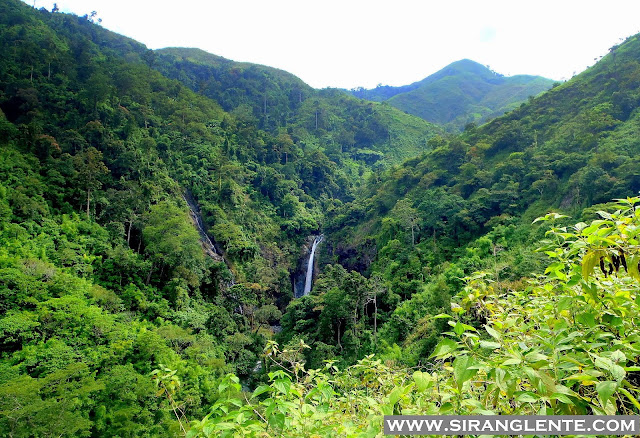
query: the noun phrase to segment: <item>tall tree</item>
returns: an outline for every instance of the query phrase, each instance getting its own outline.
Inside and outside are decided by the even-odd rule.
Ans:
[[[402,225],[411,230],[412,241],[412,245],[415,245],[415,230],[417,227],[419,218],[418,213],[416,209],[412,207],[411,201],[405,198],[397,202],[393,210],[394,214],[398,219]]]
[[[81,152],[74,157],[74,164],[78,173],[78,180],[81,186],[86,192],[86,212],[87,218],[90,218],[90,206],[92,193],[102,187],[102,178],[109,174],[109,170],[102,161],[102,152],[98,151],[95,147],[91,147],[86,150]]]

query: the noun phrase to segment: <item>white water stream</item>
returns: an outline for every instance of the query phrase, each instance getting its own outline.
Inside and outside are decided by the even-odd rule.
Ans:
[[[313,274],[314,258],[316,249],[318,244],[323,240],[323,235],[316,237],[312,246],[307,268],[305,284],[303,294],[303,296],[307,295],[311,292]]]

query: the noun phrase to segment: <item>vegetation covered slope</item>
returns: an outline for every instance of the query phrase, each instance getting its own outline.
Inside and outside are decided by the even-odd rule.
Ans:
[[[294,126],[264,126],[236,108],[229,114],[217,103],[154,71],[155,54],[139,43],[107,31],[91,22],[91,16],[79,17],[33,9],[16,0],[3,0],[0,21],[0,223],[1,234],[0,271],[2,300],[0,368],[2,435],[163,436],[179,432],[178,416],[201,416],[218,395],[214,383],[223,372],[232,371],[249,380],[264,344],[292,296],[291,276],[297,264],[301,245],[309,234],[318,232],[325,211],[352,198],[353,184],[388,152],[389,160],[424,150],[426,139],[436,131],[431,125],[386,106],[362,102],[337,91],[327,91],[316,100],[303,100]],[[193,198],[223,259],[205,257],[185,198]],[[176,382],[150,378],[150,371],[165,367],[179,369],[183,398],[175,418],[170,390]],[[156,385],[167,392],[160,398]],[[237,88],[248,86],[239,78]]]
[[[437,133],[442,132],[440,128],[388,106],[356,99],[341,91],[333,89],[319,90],[312,89],[298,78],[281,70],[254,64],[233,62],[197,49],[171,48],[155,51],[152,66],[166,76],[177,79],[193,90],[216,101],[239,120],[257,126],[273,134],[280,132],[290,135],[294,143],[300,147],[322,150],[334,161],[350,171],[356,181],[373,166],[377,168],[399,163],[424,151],[427,146],[426,141]]]
[[[252,373],[270,330],[292,296],[290,275],[297,263],[300,245],[309,234],[318,230],[324,209],[351,198],[352,177],[320,148],[295,142],[287,132],[268,132],[223,110],[218,104],[148,67],[154,56],[144,46],[94,25],[89,17],[79,17],[33,9],[16,0],[3,0],[0,21],[0,304],[0,355],[0,434],[15,436],[162,436],[180,432],[170,395],[157,396],[157,386],[170,388],[174,383],[150,379],[150,371],[165,365],[179,370],[184,394],[179,410],[189,417],[202,415],[217,396],[215,381],[220,374],[231,370],[246,377]],[[205,257],[184,198],[188,190],[198,203],[207,229],[224,257],[224,262]]]
[[[226,436],[306,436],[381,437],[384,415],[637,415],[640,406],[637,382],[640,326],[638,315],[640,217],[637,196],[610,206],[616,213],[600,212],[600,218],[588,224],[583,222],[570,226],[560,226],[561,215],[550,214],[540,219],[548,233],[540,249],[548,254],[545,273],[506,287],[490,279],[491,273],[475,273],[451,302],[449,310],[434,317],[445,322],[448,330],[420,368],[396,367],[391,361],[369,356],[346,368],[340,370],[332,360],[319,369],[306,370],[299,354],[309,347],[302,342],[296,349],[282,352],[272,343],[267,350],[273,370],[269,375],[270,384],[259,386],[251,395],[243,394],[234,376],[228,376],[224,386],[226,390],[207,418],[192,422],[188,437]]]
[[[348,362],[377,350],[412,365],[424,360],[437,341],[438,334],[447,327],[430,317],[448,309],[449,297],[461,288],[461,278],[480,268],[492,272],[495,281],[513,282],[542,269],[542,259],[529,249],[543,235],[530,222],[554,208],[581,220],[593,219],[592,205],[637,194],[640,189],[640,172],[638,131],[640,95],[636,83],[639,72],[640,40],[633,36],[587,72],[553,89],[512,112],[481,127],[469,129],[461,136],[432,138],[432,151],[371,178],[354,201],[333,210],[325,230],[324,260],[342,265],[324,271],[311,298],[294,302],[283,317],[282,343],[302,338],[309,344],[322,343],[323,354],[317,350],[306,353],[309,363],[318,366],[323,358],[335,357]],[[325,325],[310,322],[327,320]]]
[[[303,100],[315,96],[317,92],[294,75],[278,69],[256,64],[237,62],[193,48],[165,48],[154,51],[155,58],[152,65],[166,76],[179,80],[190,88],[215,100],[227,111],[248,112],[245,116],[255,117],[255,121],[261,123],[262,127],[272,126],[276,127],[284,125],[291,119]]]
[[[424,154],[425,123],[383,104],[366,103],[331,89],[298,103],[291,120],[260,125],[259,101],[246,100],[228,112],[215,101],[158,72],[158,57],[141,45],[96,26],[90,18],[38,11],[16,0],[1,0],[0,36],[0,434],[10,436],[121,436],[358,434],[379,435],[381,413],[419,413],[618,413],[637,412],[637,269],[638,199],[600,208],[591,205],[638,192],[639,40],[633,37],[584,74],[483,127],[469,129],[460,137],[433,136]],[[306,236],[324,229],[323,268],[310,296],[292,301],[290,276]],[[385,172],[371,172],[366,186],[356,190],[354,182],[383,160],[358,158],[353,148],[392,154],[399,138],[423,154]],[[206,257],[185,200],[191,193],[224,259]],[[540,227],[531,220],[553,207],[585,221],[571,228],[552,222],[563,218],[550,214]],[[530,249],[548,233],[542,254]],[[482,388],[471,385],[476,376],[488,385]],[[282,328],[274,344],[273,324]],[[251,89],[242,79],[236,89]],[[205,67],[204,79],[215,76]]]
[[[481,124],[515,108],[531,96],[535,96],[551,88],[553,81],[537,76],[520,75],[509,77],[505,77],[476,62],[466,59],[453,63],[424,79],[408,86],[398,87],[380,86],[373,90],[357,89],[351,91],[355,96],[376,101],[386,101],[392,106],[431,122],[448,126],[453,130],[462,130],[467,123]]]

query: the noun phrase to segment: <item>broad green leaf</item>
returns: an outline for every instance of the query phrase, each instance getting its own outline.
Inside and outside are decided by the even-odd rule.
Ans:
[[[495,368],[495,376],[496,382],[499,388],[506,393],[507,397],[512,397],[514,392],[516,388],[516,382],[512,377],[510,373],[505,370],[500,368]]]
[[[598,382],[598,378],[603,374],[596,370],[586,370],[581,373],[574,374],[562,380],[573,381],[579,381],[581,385],[586,386],[592,385]]]
[[[488,324],[484,326],[488,334],[492,337],[497,340],[501,340],[501,336],[499,332],[489,325]]]
[[[481,348],[490,349],[494,350],[497,349],[501,348],[501,344],[497,342],[485,341],[484,340],[479,343]]]
[[[272,386],[282,394],[288,394],[290,389],[291,383],[291,381],[287,379],[278,379],[272,383]]]
[[[586,227],[587,227],[587,224],[583,222],[580,222],[576,224],[575,223],[574,227],[578,232],[582,230]]]
[[[526,392],[518,395],[516,398],[517,401],[523,403],[535,403],[539,400],[539,396],[538,396],[534,393],[530,392]]]
[[[464,355],[456,358],[453,363],[454,374],[454,378],[459,388],[461,388],[464,383],[472,378],[479,371],[474,368],[477,364],[473,358],[469,356]]]
[[[594,328],[597,325],[595,320],[595,316],[593,313],[583,312],[585,313],[581,313],[576,316],[576,320],[580,323],[590,328]]]
[[[618,350],[617,350],[612,352],[609,356],[610,359],[616,363],[620,363],[620,362],[624,363],[628,360],[626,356],[622,351]]]
[[[556,384],[555,379],[545,372],[541,370],[532,370],[528,368],[525,368],[525,371],[530,377],[535,376],[542,385],[539,390],[545,390],[549,392],[547,393],[552,393],[556,392]]]
[[[454,405],[452,403],[448,402],[446,402],[441,405],[439,409],[440,414],[445,414],[455,409]]]
[[[277,430],[283,430],[285,425],[285,414],[281,413],[275,413],[269,417],[268,420],[270,426]]]
[[[601,210],[600,210],[596,212],[597,214],[605,219],[612,220],[614,220],[613,216],[609,213],[605,211]]]
[[[429,387],[433,380],[433,378],[427,373],[419,371],[415,371],[412,376],[414,381],[416,384],[416,388],[421,392],[425,390]]]
[[[433,353],[429,356],[443,359],[451,355],[451,353],[459,349],[459,345],[451,339],[447,338],[443,338],[438,344],[435,348]]]
[[[640,256],[637,255],[632,257],[627,260],[628,273],[631,277],[640,282],[640,272],[638,264],[640,261]]]
[[[612,395],[616,390],[618,385],[617,382],[609,381],[605,381],[596,383],[596,390],[601,401],[603,408],[605,406]]]
[[[582,277],[587,280],[591,274],[593,270],[599,263],[601,255],[601,251],[590,251],[583,257],[582,262]]]
[[[561,402],[567,404],[572,405],[574,404],[570,398],[565,394],[561,393],[553,393],[550,397],[553,401],[553,399],[561,401]]]
[[[256,388],[252,394],[252,398],[256,397],[264,393],[269,391],[271,389],[270,386],[266,385],[261,385]]]
[[[543,361],[548,361],[549,357],[543,354],[535,352],[533,352],[526,355],[525,354],[525,358],[528,362],[533,363],[535,363]]]
[[[397,387],[390,393],[389,398],[389,405],[394,406],[401,397],[403,392],[403,388],[401,387]]]
[[[610,359],[605,357],[599,356],[593,354],[591,355],[594,359],[595,366],[599,368],[610,372],[616,381],[621,381],[625,377],[626,373],[624,369],[620,366],[616,364]]]
[[[469,325],[459,322],[448,321],[448,324],[454,328],[454,332],[459,336],[463,334],[464,332],[469,331],[477,332],[477,329]]]
[[[626,374],[624,368],[616,364],[614,364],[610,370],[613,377],[618,381],[620,381],[625,378]]]
[[[572,305],[574,301],[574,298],[570,296],[566,296],[561,298],[558,302],[558,311],[561,312],[564,310],[569,309]]]

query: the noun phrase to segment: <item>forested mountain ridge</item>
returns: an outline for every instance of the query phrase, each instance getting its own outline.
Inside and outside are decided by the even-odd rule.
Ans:
[[[168,77],[179,80],[193,90],[216,101],[241,122],[256,126],[273,134],[284,132],[290,136],[297,146],[321,150],[355,176],[355,181],[373,165],[377,168],[399,163],[424,151],[427,146],[426,140],[443,130],[438,127],[388,106],[356,99],[337,89],[315,90],[293,75],[278,69],[255,64],[234,62],[198,49],[170,48],[154,51],[154,58],[150,65]]]
[[[640,41],[637,35],[611,50],[598,64],[564,84],[556,87],[507,114],[480,127],[472,127],[459,136],[433,138],[431,142],[433,150],[371,179],[353,202],[337,209],[326,227],[329,240],[336,243],[330,249],[344,267],[357,270],[387,285],[387,307],[392,310],[387,316],[388,340],[406,346],[405,359],[421,349],[420,358],[433,346],[424,334],[438,332],[427,315],[445,311],[449,300],[446,291],[454,291],[460,287],[456,279],[485,267],[499,279],[512,282],[540,269],[542,259],[531,253],[530,248],[544,236],[530,222],[552,209],[571,215],[576,220],[593,218],[592,205],[636,195],[640,189],[640,130],[640,94],[638,89]]]
[[[149,372],[164,365],[181,370],[181,389],[189,400],[180,407],[189,416],[202,416],[216,398],[215,380],[226,371],[249,376],[266,341],[292,295],[291,278],[300,256],[300,247],[309,234],[318,232],[325,210],[352,198],[353,182],[383,155],[347,155],[333,137],[333,113],[320,108],[307,122],[310,131],[318,130],[333,150],[303,143],[280,129],[263,130],[239,114],[226,113],[217,103],[150,69],[155,55],[140,44],[91,23],[91,18],[35,10],[16,0],[3,0],[0,21],[0,212],[2,248],[0,255],[1,332],[0,387],[0,431],[15,436],[43,435],[164,436],[179,431],[179,421],[168,410],[170,398],[153,395],[164,383],[150,380]],[[395,139],[394,117],[413,122],[421,150],[434,129],[420,120],[346,96],[365,117],[376,119],[376,114],[390,114],[391,125],[377,126],[386,145]],[[198,202],[205,226],[227,263],[203,256],[200,239],[185,202],[185,190]],[[357,138],[343,149],[360,144]]]
[[[637,193],[640,182],[638,157],[640,42],[633,36],[588,71],[483,127],[470,126],[462,136],[435,135],[431,126],[386,104],[363,102],[336,90],[307,90],[312,96],[295,99],[296,78],[278,71],[243,66],[252,72],[222,86],[213,82],[238,67],[201,52],[175,48],[179,58],[167,58],[80,17],[34,9],[16,0],[0,0],[0,309],[0,433],[9,436],[381,436],[382,414],[638,414],[638,336],[639,198],[626,199],[614,205],[593,205]],[[323,231],[322,266],[310,295],[292,300],[291,275],[307,237]],[[202,213],[203,225],[224,258],[206,256],[187,199]],[[571,222],[556,213],[531,222],[553,207],[573,216]],[[288,108],[284,118],[270,112],[269,104]],[[227,100],[223,92],[230,86],[243,100]],[[275,80],[264,114],[264,89]],[[395,166],[403,154],[422,154]],[[181,70],[180,81],[165,77]]]
[[[580,209],[593,204],[636,193],[640,182],[637,153],[640,146],[636,136],[638,123],[637,108],[640,98],[636,90],[639,67],[637,60],[640,49],[639,37],[635,36],[616,47],[597,64],[571,80],[550,90],[513,111],[480,127],[471,127],[460,136],[438,137],[431,140],[433,150],[389,170],[383,177],[372,179],[366,188],[368,195],[354,202],[373,203],[374,209],[368,211],[369,218],[390,211],[397,200],[407,197],[423,198],[430,190],[441,189],[471,201],[479,197],[501,201],[490,208],[479,208],[485,212],[476,222],[480,225],[492,217],[485,214],[514,214],[530,207],[533,201],[546,205]],[[494,190],[500,195],[491,195]]]
[[[304,100],[317,95],[317,91],[292,74],[275,68],[249,63],[237,62],[194,48],[162,48],[154,51],[155,59],[152,65],[166,76],[179,80],[193,90],[212,98],[219,103],[225,110],[230,112],[242,105],[249,105],[256,119],[262,119],[263,126],[269,126],[268,116],[275,118],[274,124],[284,123]]]
[[[392,106],[431,122],[450,126],[452,130],[462,130],[467,123],[481,124],[515,108],[531,96],[535,96],[551,88],[553,81],[539,76],[520,75],[505,77],[474,61],[464,59],[451,64],[422,80],[403,87],[380,86],[374,89],[356,89],[350,91],[355,96],[375,101],[386,102]]]

